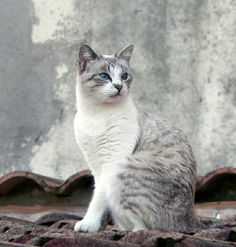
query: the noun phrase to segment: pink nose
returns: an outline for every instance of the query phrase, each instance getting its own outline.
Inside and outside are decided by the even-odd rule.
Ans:
[[[120,90],[124,87],[121,85],[115,85],[115,87],[118,91],[122,91]]]

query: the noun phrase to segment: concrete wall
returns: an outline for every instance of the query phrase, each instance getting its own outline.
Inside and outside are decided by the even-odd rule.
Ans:
[[[86,166],[81,154],[75,142],[73,134],[73,118],[75,111],[75,63],[76,51],[80,42],[87,41],[102,53],[113,53],[132,41],[136,46],[132,62],[134,76],[133,93],[138,106],[142,110],[164,115],[187,133],[194,150],[198,164],[199,174],[203,174],[217,167],[224,166],[236,166],[236,13],[236,1],[224,0],[148,0],[125,1],[105,0],[96,1],[90,0],[0,0],[0,171],[0,175],[15,170],[25,170],[60,178],[65,178]]]

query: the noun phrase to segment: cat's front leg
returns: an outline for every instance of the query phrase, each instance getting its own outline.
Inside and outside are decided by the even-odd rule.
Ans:
[[[77,231],[88,232],[96,232],[100,230],[102,223],[102,219],[108,207],[107,199],[106,198],[106,194],[104,190],[104,185],[98,184],[95,188],[93,197],[92,201],[91,201],[87,212],[82,221],[77,222],[74,228],[74,231],[79,232]]]

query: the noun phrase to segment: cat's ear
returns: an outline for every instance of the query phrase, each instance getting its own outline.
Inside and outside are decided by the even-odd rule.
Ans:
[[[135,45],[131,44],[127,46],[118,52],[115,56],[116,57],[120,59],[123,59],[124,60],[129,64],[131,57],[131,56],[133,52],[134,46]]]
[[[86,69],[87,64],[93,60],[94,60],[100,57],[100,55],[95,52],[88,44],[82,44],[79,49],[79,54],[77,63],[79,67],[80,70],[83,71]]]

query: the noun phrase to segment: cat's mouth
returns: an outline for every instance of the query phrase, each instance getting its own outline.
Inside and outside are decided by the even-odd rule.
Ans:
[[[125,95],[125,93],[123,92],[118,92],[111,94],[106,98],[105,102],[107,103],[111,103],[118,102],[123,99],[123,98]]]
[[[123,94],[122,94],[119,92],[116,93],[111,95],[109,95],[109,97],[104,101],[107,103],[111,103],[118,102],[123,98]]]
[[[117,92],[117,93],[110,96],[111,98],[115,98],[121,96],[119,97],[123,96],[119,93],[121,92]]]

